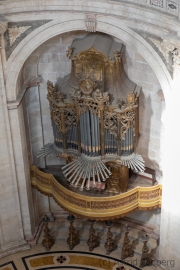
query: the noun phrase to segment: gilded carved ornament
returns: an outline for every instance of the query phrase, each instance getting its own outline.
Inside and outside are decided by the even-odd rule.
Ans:
[[[119,120],[121,124],[120,134],[121,138],[121,139],[125,139],[125,135],[130,127],[132,127],[134,135],[135,135],[135,108],[137,108],[137,98],[135,94],[133,93],[129,93],[127,96],[126,100],[121,99],[119,98],[117,102],[118,102],[119,107],[122,111],[122,112],[119,116]]]
[[[112,134],[116,137],[117,137],[118,129],[117,117],[116,113],[110,112],[106,113],[108,112],[104,112],[104,127],[108,130],[109,130],[111,134]]]
[[[91,218],[97,220],[108,220],[120,217],[127,214],[132,211],[138,210],[145,210],[157,208],[161,207],[162,193],[162,186],[158,185],[150,187],[137,187],[132,190],[125,193],[110,197],[97,197],[85,196],[71,191],[65,188],[50,174],[45,173],[41,171],[36,167],[32,165],[31,170],[31,182],[33,186],[45,195],[52,196],[57,203],[64,209],[69,212],[80,217],[87,218]]]
[[[47,98],[49,99],[53,99],[58,103],[64,103],[65,96],[66,95],[60,92],[62,91],[59,91],[54,87],[52,82],[48,81],[47,82],[47,87],[48,93]]]

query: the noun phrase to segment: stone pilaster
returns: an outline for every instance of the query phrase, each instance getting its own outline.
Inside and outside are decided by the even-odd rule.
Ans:
[[[6,93],[4,80],[3,65],[3,34],[7,28],[7,22],[2,21],[4,22],[0,22],[1,49],[0,54],[0,257],[5,256],[14,252],[29,248],[29,246],[24,238],[24,232],[22,219],[21,208],[19,198],[19,192],[17,182],[17,172],[15,167],[14,158],[14,153],[13,149],[11,133],[10,128],[9,117],[7,108]]]

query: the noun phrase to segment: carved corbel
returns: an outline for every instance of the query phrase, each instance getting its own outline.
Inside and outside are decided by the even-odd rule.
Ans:
[[[96,14],[90,13],[91,14],[86,13],[85,16],[86,31],[89,32],[96,32]]]

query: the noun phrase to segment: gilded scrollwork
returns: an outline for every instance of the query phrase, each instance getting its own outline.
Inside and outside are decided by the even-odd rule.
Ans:
[[[47,83],[47,87],[48,93],[47,98],[52,98],[53,96],[53,94],[55,91],[54,87],[52,82],[48,80]]]
[[[48,99],[52,99],[56,101],[58,103],[62,102],[62,103],[64,102],[65,94],[61,93],[61,91],[59,91],[54,87],[52,82],[51,81],[47,81],[47,88],[48,92],[47,97]]]
[[[76,118],[77,120],[76,115],[76,113],[74,109],[70,109],[66,108],[64,111],[64,117],[65,127],[65,131],[66,133],[71,129],[73,125],[76,125]]]
[[[51,118],[53,119],[57,126],[60,132],[63,133],[62,122],[62,116],[60,112],[60,108],[55,104],[56,103],[50,102]]]
[[[104,103],[107,105],[111,104],[109,102],[109,96],[108,92],[104,92],[103,94],[100,90],[101,89],[96,89],[93,93],[92,95],[94,99],[97,103]]]
[[[61,108],[58,106],[52,101],[50,101],[51,118],[53,119],[57,126],[59,131],[63,134],[68,132],[72,127],[74,125],[76,125],[76,119],[77,121],[76,114],[76,113],[74,109],[70,108]],[[63,124],[64,122],[64,126]]]
[[[125,135],[130,127],[134,128],[133,129],[134,134],[135,132],[135,111],[133,110],[129,110],[121,114],[120,122],[121,124],[121,130],[120,135],[121,133],[121,139],[125,139]]]
[[[79,107],[80,115],[84,113],[88,108],[90,112],[94,114],[98,114],[99,106],[98,108],[98,103],[91,99],[92,100],[81,100],[79,103]]]
[[[126,98],[127,99],[123,99],[119,98],[117,102],[118,102],[118,105],[121,111],[120,118],[119,116],[120,122],[120,127],[121,125],[120,131],[120,135],[122,140],[126,139],[125,138],[125,134],[129,131],[128,130],[131,126],[133,130],[134,135],[135,133],[135,109],[138,107],[137,102],[137,98],[135,94],[133,93],[129,93]]]
[[[109,130],[111,134],[113,134],[116,138],[117,136],[118,131],[118,127],[117,114],[115,113],[109,112],[105,112],[104,115],[104,127],[108,130]]]

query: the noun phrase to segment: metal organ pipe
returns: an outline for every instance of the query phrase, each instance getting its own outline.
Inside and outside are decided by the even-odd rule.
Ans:
[[[91,146],[92,144],[91,151],[93,156],[95,156],[95,135],[96,137],[95,132],[95,123],[94,116],[91,112],[90,114],[90,118],[91,126],[90,125],[91,131]]]
[[[86,123],[87,137],[88,141],[87,139],[88,153],[89,156],[91,153],[91,138],[90,127],[91,129],[90,123],[89,112],[87,109],[86,114]]]
[[[80,118],[80,125],[81,139],[81,150],[83,154],[84,152],[83,144],[84,140],[84,134],[83,121],[83,115],[81,115]]]

